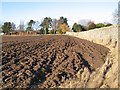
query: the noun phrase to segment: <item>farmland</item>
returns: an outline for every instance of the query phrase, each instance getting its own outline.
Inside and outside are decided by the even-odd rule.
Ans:
[[[77,78],[76,73],[81,70],[85,68],[88,68],[89,72],[91,73],[98,68],[102,66],[105,62],[107,54],[109,51],[109,49],[101,45],[93,43],[89,41],[70,36],[64,35],[43,35],[39,36],[3,36],[2,39],[2,77],[3,81],[2,86],[4,88],[19,88],[17,87],[27,88],[31,89],[35,87],[44,88],[57,87],[61,85],[64,81],[69,80],[72,78]]]

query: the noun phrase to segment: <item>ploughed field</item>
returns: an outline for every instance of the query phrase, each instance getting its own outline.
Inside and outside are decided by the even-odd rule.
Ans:
[[[2,82],[2,87],[5,88],[26,88],[30,89],[35,88],[44,88],[57,87],[63,83],[65,82],[63,81],[69,80],[73,78],[77,78],[76,73],[80,70],[85,68],[86,67],[88,68],[90,73],[103,65],[106,59],[107,54],[109,51],[109,49],[105,47],[98,44],[93,43],[86,40],[64,35],[42,35],[40,36],[3,36],[2,39]]]

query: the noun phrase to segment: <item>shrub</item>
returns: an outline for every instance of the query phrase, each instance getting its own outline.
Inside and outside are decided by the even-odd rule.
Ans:
[[[60,34],[62,34],[63,33],[61,29],[59,29],[58,32]]]
[[[96,23],[96,28],[99,28],[104,27],[106,26],[102,23],[98,23],[97,25]]]
[[[54,34],[53,30],[49,30],[49,34]]]
[[[109,23],[105,25],[106,27],[111,26],[113,25]]]
[[[95,26],[94,22],[90,21],[91,22],[88,22],[87,26],[87,30],[94,29],[96,28],[96,24]]]
[[[83,28],[82,25],[75,23],[74,24],[72,28],[73,32],[78,32],[82,31]]]

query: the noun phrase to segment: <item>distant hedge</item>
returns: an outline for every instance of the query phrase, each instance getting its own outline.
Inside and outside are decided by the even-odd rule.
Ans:
[[[98,23],[97,25],[96,23],[96,28],[100,28],[105,27],[113,25],[109,23],[108,24]]]

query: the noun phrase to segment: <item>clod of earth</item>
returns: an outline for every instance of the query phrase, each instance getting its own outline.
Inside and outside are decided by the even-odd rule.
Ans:
[[[30,89],[34,87],[44,88],[57,87],[66,81],[76,77],[78,76],[76,74],[85,68],[88,68],[89,72],[92,73],[92,71],[96,70],[96,68],[100,67],[104,64],[106,57],[106,56],[109,51],[109,49],[104,47],[104,46],[90,42],[89,41],[73,37],[63,35],[59,36],[59,35],[46,36],[40,35],[42,36],[3,36],[2,39],[2,71],[2,75],[3,83],[2,84],[3,88],[9,88],[24,87]]]

